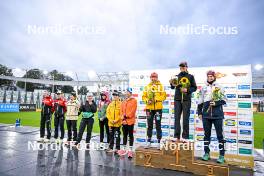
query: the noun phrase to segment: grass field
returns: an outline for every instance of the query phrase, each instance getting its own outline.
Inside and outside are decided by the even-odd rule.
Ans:
[[[19,113],[0,113],[0,123],[11,124],[15,124],[15,120],[18,118],[22,119],[21,120],[21,124],[24,126],[28,126],[39,127],[40,119],[40,112],[21,112]],[[255,148],[261,148],[263,147],[264,131],[264,113],[254,113],[254,140]],[[98,121],[96,116],[95,118],[95,122],[93,128],[93,132],[95,133],[99,133],[99,126]],[[79,125],[81,117],[79,117],[78,124],[78,128],[79,126]],[[54,126],[52,120],[52,127]],[[65,129],[67,129],[66,126],[66,122],[65,125]]]
[[[21,125],[25,126],[29,126],[38,127],[40,126],[40,112],[21,112],[17,113],[0,113],[0,123],[9,124],[15,124],[16,119],[19,118],[21,119]],[[99,133],[99,123],[96,115],[93,127],[93,132],[95,133]],[[79,128],[79,126],[81,119],[81,115],[78,120],[78,123],[77,128]],[[52,128],[54,128],[54,120],[52,120]],[[67,129],[66,124],[65,122],[64,127],[65,125],[65,129]]]

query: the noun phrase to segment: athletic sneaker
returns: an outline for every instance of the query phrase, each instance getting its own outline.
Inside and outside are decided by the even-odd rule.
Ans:
[[[128,158],[131,158],[129,159],[133,158],[133,152],[132,151],[128,151],[127,156],[128,154]]]
[[[108,153],[113,153],[115,151],[113,149],[109,148],[105,151]]]
[[[203,161],[207,161],[210,160],[210,155],[207,153],[205,153],[202,158]]]
[[[147,149],[151,147],[151,142],[147,142],[144,148]]]
[[[44,142],[44,138],[39,138],[37,141],[37,142],[42,143]]]
[[[222,163],[226,163],[225,162],[224,156],[220,155],[219,156],[218,160],[217,158],[217,163],[224,164]]]
[[[126,150],[118,150],[118,154],[119,156],[123,156],[127,154]]]

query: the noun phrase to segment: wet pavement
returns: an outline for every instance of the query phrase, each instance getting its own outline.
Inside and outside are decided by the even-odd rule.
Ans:
[[[0,141],[1,139],[0,148],[0,175],[5,176],[20,175],[18,176],[45,175],[61,175],[65,176],[70,175],[112,175],[139,176],[143,175],[160,176],[174,175],[187,176],[192,174],[168,170],[161,169],[147,168],[134,165],[133,161],[125,157],[121,158],[112,154],[108,154],[104,151],[98,150],[83,150],[71,149],[64,146],[60,147],[56,150],[53,150],[45,145],[38,144],[35,142],[39,136],[39,132],[38,128],[28,127],[20,127],[16,128],[1,124],[0,125]],[[256,165],[254,175],[264,175],[264,168],[263,153],[257,153],[256,160]],[[252,173],[239,169],[231,172],[231,175],[252,175]],[[95,134],[91,142],[97,142],[99,137]],[[46,146],[48,150],[40,150],[38,150]],[[33,146],[39,146],[33,149]],[[31,141],[30,145],[27,141]]]

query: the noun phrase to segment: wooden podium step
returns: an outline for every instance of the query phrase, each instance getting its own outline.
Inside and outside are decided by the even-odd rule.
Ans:
[[[200,160],[194,157],[193,143],[188,143],[188,148],[186,143],[178,143],[168,142],[169,147],[164,147],[160,150],[153,148],[146,149],[142,146],[137,148],[136,151],[135,164],[141,166],[157,168],[167,169],[180,171],[193,173],[197,175],[223,176],[229,176],[229,166],[226,164],[219,164],[215,162],[217,161],[212,160],[207,162]]]

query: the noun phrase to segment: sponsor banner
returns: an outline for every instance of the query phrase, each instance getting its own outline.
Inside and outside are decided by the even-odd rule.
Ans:
[[[226,101],[226,104],[223,106],[224,110],[237,109],[238,108],[237,103],[237,101]]]
[[[1,103],[0,106],[0,112],[19,112],[19,104],[17,103],[11,103],[13,104],[5,103]]]
[[[246,127],[244,128],[253,128],[253,124],[252,119],[248,120],[250,119],[238,119],[238,127],[242,128]]]
[[[240,137],[253,137],[253,129],[249,129],[245,128],[247,129],[243,128],[239,128],[238,131],[239,138]]]
[[[229,145],[234,150],[226,151],[227,155],[233,156],[229,159],[234,159],[233,162],[239,165],[251,165],[253,153],[251,151],[254,145],[252,140],[250,143],[249,139],[254,139],[254,134],[252,120],[253,116],[252,107],[252,97],[251,84],[252,82],[251,65],[245,65],[243,66],[211,67],[216,72],[218,83],[224,88],[227,104],[223,106],[225,116],[224,123],[224,135],[227,141],[226,145]],[[163,103],[163,107],[162,128],[164,140],[170,136],[173,137],[174,133],[174,90],[171,90],[168,84],[170,78],[176,74],[175,69],[164,69],[162,70],[154,70],[132,71],[129,73],[130,87],[135,87],[134,92],[138,98],[138,122],[135,128],[140,130],[137,135],[144,135],[141,137],[137,137],[137,143],[142,143],[146,142],[146,114],[144,110],[145,104],[141,99],[144,87],[149,83],[149,75],[154,71],[159,74],[159,79],[163,85],[168,97]],[[192,101],[189,121],[190,139],[194,139],[195,144],[199,141],[203,142],[203,126],[201,120],[195,116],[197,116],[198,90],[192,94]],[[206,80],[206,73],[209,68],[189,68],[189,72],[194,75],[198,88],[201,88]],[[214,128],[213,126],[212,133],[212,154],[216,153],[218,156],[218,143]],[[154,143],[156,140],[155,135],[153,135]],[[203,154],[203,147],[201,147],[201,154]],[[195,151],[195,155],[200,152]],[[241,162],[237,161],[241,158]],[[153,128],[155,129],[155,124]]]
[[[237,114],[237,118],[240,119],[252,119],[253,117],[253,113],[251,109],[238,109]]]
[[[224,126],[231,127],[237,127],[237,119],[236,118],[234,119],[224,119]]]
[[[225,98],[229,101],[231,101],[234,100],[232,101],[237,100],[237,96],[236,93],[227,93],[226,95],[225,93]]]
[[[245,109],[251,109],[252,105],[252,103],[250,102],[238,102],[238,108]]]
[[[251,85],[249,84],[241,84],[237,85],[238,92],[239,91],[251,91]]]
[[[36,104],[19,104],[19,111],[36,111]]]

